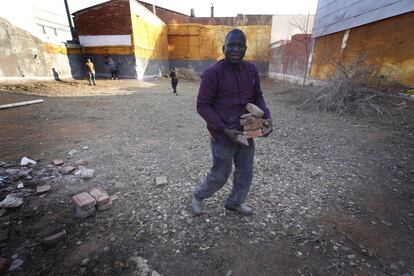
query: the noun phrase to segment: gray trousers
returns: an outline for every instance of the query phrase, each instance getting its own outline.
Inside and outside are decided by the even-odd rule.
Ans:
[[[88,77],[89,83],[90,85],[95,84],[95,73],[89,72],[88,73]]]
[[[254,145],[253,139],[249,139],[249,146],[233,145],[229,146],[220,144],[214,141],[211,141],[211,145],[213,160],[213,165],[209,173],[203,181],[195,188],[194,195],[197,199],[202,200],[209,197],[222,188],[227,181],[232,169],[232,165],[234,160],[235,169],[233,179],[233,185],[232,190],[226,201],[226,205],[231,206],[236,206],[244,202],[251,186],[253,175],[253,167],[255,146]]]

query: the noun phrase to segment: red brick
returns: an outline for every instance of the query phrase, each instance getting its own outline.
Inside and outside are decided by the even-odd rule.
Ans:
[[[99,206],[108,203],[110,200],[110,198],[108,194],[103,190],[99,187],[90,187],[92,188],[88,188],[87,192],[96,200],[96,205]]]
[[[75,206],[81,209],[86,210],[84,209],[89,209],[95,206],[96,202],[96,201],[90,194],[86,192],[82,192],[82,193],[76,195],[72,197],[72,201]]]
[[[100,205],[97,206],[98,211],[103,211],[108,209],[111,208],[113,203],[111,197],[109,197],[109,201],[107,203]]]

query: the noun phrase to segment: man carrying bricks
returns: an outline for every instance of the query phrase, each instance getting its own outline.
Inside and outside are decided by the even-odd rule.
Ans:
[[[225,58],[210,67],[203,72],[197,100],[197,111],[207,123],[207,127],[210,134],[213,160],[213,165],[208,175],[195,189],[191,207],[194,215],[201,215],[203,207],[203,200],[210,197],[224,186],[232,170],[232,162],[235,166],[232,190],[225,203],[225,208],[236,212],[242,215],[252,215],[253,209],[244,203],[251,185],[253,175],[254,143],[252,138],[246,139],[241,130],[240,117],[247,112],[245,108],[248,103],[252,103],[263,111],[263,123],[266,127],[266,135],[272,131],[272,126],[270,118],[270,113],[266,105],[262,94],[258,72],[255,65],[243,60],[247,48],[245,35],[240,29],[234,29],[227,34],[222,48]]]

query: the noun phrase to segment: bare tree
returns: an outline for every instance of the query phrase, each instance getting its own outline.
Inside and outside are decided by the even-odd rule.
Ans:
[[[306,15],[297,15],[293,17],[290,23],[290,25],[298,29],[300,33],[301,34],[306,35],[310,34],[310,30],[309,23],[310,14],[309,13]],[[306,56],[304,62],[305,63],[304,70],[302,85],[303,86],[304,86],[306,81],[307,75],[307,69],[309,61],[311,48],[309,43],[310,37],[304,36],[304,39],[298,40],[297,40],[305,49],[305,54]]]

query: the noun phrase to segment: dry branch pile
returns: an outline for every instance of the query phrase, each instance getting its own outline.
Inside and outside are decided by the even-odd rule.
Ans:
[[[345,66],[339,63],[334,64],[337,72],[335,78],[323,85],[315,88],[309,97],[301,104],[300,108],[308,106],[309,107],[313,107],[325,112],[340,113],[355,113],[364,114],[373,113],[382,114],[387,111],[379,105],[379,98],[384,94],[377,90],[369,87],[368,84],[371,83],[374,73],[374,68],[366,68],[362,65],[366,57],[360,57],[352,64]]]
[[[200,78],[194,70],[186,68],[178,68],[177,72],[179,80],[180,79],[182,79],[192,81],[199,81],[200,79]]]

